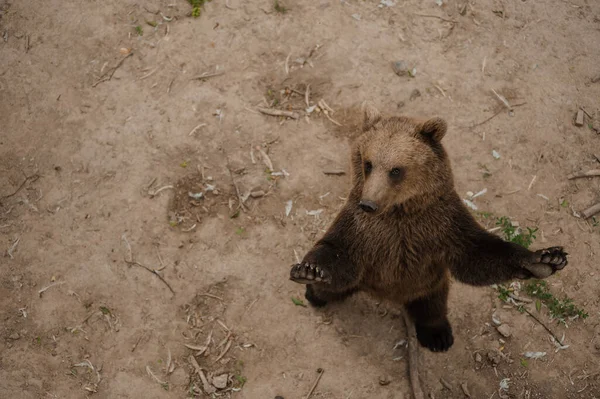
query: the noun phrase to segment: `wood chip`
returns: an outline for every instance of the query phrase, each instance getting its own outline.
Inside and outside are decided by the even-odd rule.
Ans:
[[[577,113],[575,121],[575,125],[579,127],[583,126],[584,124],[584,114],[583,110],[580,109]]]

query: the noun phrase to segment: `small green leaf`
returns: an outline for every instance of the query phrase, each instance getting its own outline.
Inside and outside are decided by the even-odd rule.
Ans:
[[[565,199],[563,199],[563,200],[560,205],[562,206],[560,207],[565,207],[565,208],[569,206],[567,205],[569,205],[567,200]]]
[[[138,36],[142,36],[143,34],[143,28],[139,25],[135,27],[135,30],[138,35]]]
[[[246,230],[242,227],[240,227],[236,229],[235,233],[238,235],[242,235],[245,231]]]
[[[153,27],[156,27],[158,25],[157,22],[153,21],[146,21],[147,24]]]
[[[180,167],[185,168],[188,166],[188,161],[183,161],[180,165]]]
[[[293,297],[291,299],[293,303],[297,306],[307,307],[307,305],[301,300],[297,298]]]
[[[100,308],[99,308],[104,315],[109,314],[111,313],[109,309],[108,308],[104,306],[100,306]]]
[[[528,367],[528,363],[525,359],[521,359],[520,362],[523,367]]]
[[[535,305],[537,311],[540,312],[541,310],[541,302],[538,298],[538,300],[536,300]]]

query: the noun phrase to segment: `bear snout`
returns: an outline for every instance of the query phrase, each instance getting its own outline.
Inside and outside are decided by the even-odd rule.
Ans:
[[[361,200],[359,203],[359,207],[364,211],[370,213],[377,211],[378,207],[374,202],[367,200]]]

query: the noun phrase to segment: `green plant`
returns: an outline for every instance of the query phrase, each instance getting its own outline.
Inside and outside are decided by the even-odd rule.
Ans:
[[[496,225],[499,226],[506,240],[517,244],[527,248],[532,244],[536,237],[535,233],[538,231],[538,228],[533,228],[527,227],[527,231],[525,234],[520,228],[514,227],[511,221],[508,217],[503,216],[497,219]]]
[[[142,36],[143,34],[143,28],[139,25],[135,27],[135,30],[138,35],[138,36]]]
[[[206,2],[211,0],[188,0],[190,4],[192,7],[192,11],[191,13],[192,17],[196,18],[200,16],[201,14],[201,8]]]
[[[588,313],[574,304],[572,299],[565,296],[563,299],[558,299],[551,293],[546,281],[540,280],[533,280],[525,285],[525,292],[530,296],[538,299],[540,301],[536,301],[536,309],[540,312],[542,303],[548,308],[551,317],[561,323],[566,323],[566,318],[575,318],[579,317],[583,319],[588,318]]]
[[[279,13],[283,14],[287,12],[288,11],[286,7],[280,4],[279,0],[274,0],[274,10]]]

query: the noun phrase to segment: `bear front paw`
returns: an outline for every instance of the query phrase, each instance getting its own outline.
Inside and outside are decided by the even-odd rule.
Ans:
[[[525,267],[533,276],[539,279],[546,278],[567,266],[568,263],[567,254],[562,247],[552,247],[540,250],[535,252],[533,262]]]
[[[450,349],[454,342],[454,339],[451,326],[448,322],[446,322],[439,326],[425,326],[417,324],[415,325],[418,342],[424,347],[434,352],[445,352]]]
[[[290,280],[302,284],[313,284],[318,282],[325,283],[331,283],[331,275],[325,270],[321,267],[307,262],[302,262],[304,263],[297,264],[293,266],[290,272]]]

